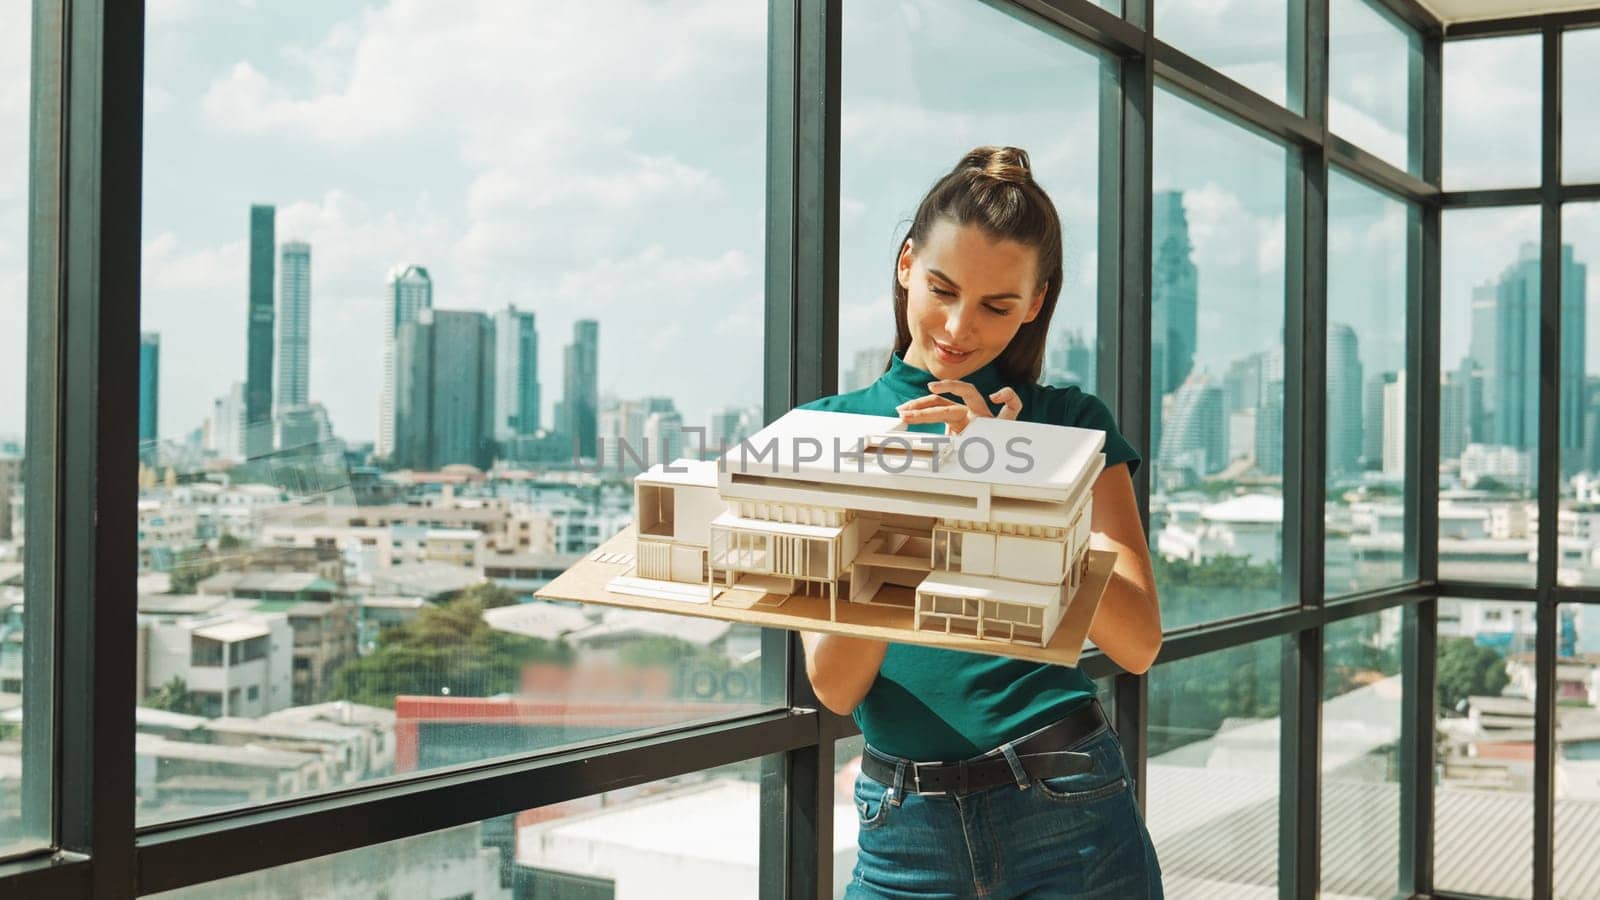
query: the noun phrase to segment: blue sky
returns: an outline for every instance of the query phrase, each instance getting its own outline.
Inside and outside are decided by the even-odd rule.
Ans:
[[[344,3],[151,0],[148,25],[144,213],[144,327],[163,333],[161,432],[171,437],[196,427],[244,368],[246,211],[252,201],[278,204],[278,237],[313,244],[312,391],[345,437],[370,438],[376,423],[384,275],[397,263],[422,262],[434,273],[438,307],[494,310],[510,302],[538,313],[546,414],[560,392],[561,348],[580,316],[602,321],[601,391],[674,396],[692,423],[713,406],[760,401],[766,50],[764,5],[703,0],[565,5],[539,11],[495,0]],[[1094,334],[1098,55],[1005,13],[963,0],[846,4],[841,183],[841,361],[892,336],[887,290],[894,247],[921,192],[964,151],[978,142],[1023,145],[1064,217],[1067,273],[1056,329]],[[1184,189],[1201,279],[1201,364],[1219,371],[1232,357],[1276,344],[1282,322],[1283,148],[1163,93],[1156,115],[1156,189]],[[1514,168],[1536,130],[1536,54],[1529,83],[1525,49],[1509,41],[1447,52],[1447,170],[1464,184]],[[1402,163],[1404,109],[1397,96],[1407,43],[1355,0],[1333,3],[1333,121],[1340,132]],[[1333,198],[1331,286],[1361,301],[1330,313],[1365,334],[1392,332],[1402,278],[1391,244],[1404,224],[1397,205],[1355,188]],[[1161,36],[1270,95],[1283,96],[1282,4],[1258,0],[1162,2]],[[0,226],[0,396],[22,397],[26,130],[0,128]],[[1529,210],[1445,218],[1446,309],[1513,257]],[[0,122],[26,122],[26,0],[0,0]],[[1600,260],[1600,216],[1587,208],[1568,211],[1568,241]],[[1594,144],[1573,136],[1568,165],[1600,172]],[[22,405],[0,404],[0,433],[21,431]],[[1600,77],[1599,65],[1569,51],[1569,77]],[[1568,133],[1600,127],[1597,116],[1570,110]],[[1445,360],[1465,346],[1446,329]]]

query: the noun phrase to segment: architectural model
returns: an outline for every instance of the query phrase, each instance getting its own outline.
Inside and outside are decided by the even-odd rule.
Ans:
[[[1075,660],[1115,555],[1088,550],[1092,487],[1104,466],[1103,431],[989,418],[974,419],[959,436],[911,432],[896,418],[795,409],[714,460],[683,460],[655,466],[635,478],[636,524],[583,561],[581,576],[562,575],[538,595],[626,605],[625,597],[638,598],[648,608],[851,634],[853,625],[889,630],[916,642],[1004,647],[1049,648],[1074,601],[1086,603],[1088,614],[1076,616],[1063,661]],[[1092,555],[1102,571],[1090,579]]]

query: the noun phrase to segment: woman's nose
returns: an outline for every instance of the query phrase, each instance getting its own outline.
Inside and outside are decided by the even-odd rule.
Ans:
[[[972,322],[973,316],[965,303],[952,304],[947,317],[946,329],[952,339],[959,342],[966,336],[965,332]]]

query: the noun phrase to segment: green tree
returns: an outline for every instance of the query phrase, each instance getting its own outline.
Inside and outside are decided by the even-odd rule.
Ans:
[[[1478,645],[1473,639],[1466,637],[1446,637],[1439,640],[1436,676],[1437,680],[1437,697],[1439,708],[1455,710],[1460,702],[1471,696],[1498,696],[1509,681],[1503,657],[1494,649]]]
[[[478,597],[461,597],[447,603],[422,609],[416,620],[382,633],[376,651],[337,670],[331,698],[391,708],[397,695],[486,697],[516,691],[524,664],[535,662],[570,662],[571,650],[567,644],[519,636],[492,629],[483,619],[484,605]]]
[[[519,602],[515,593],[491,580],[470,586],[459,594],[456,601],[466,600],[479,602],[484,609],[516,605]]]
[[[198,699],[188,690],[185,680],[175,675],[171,680],[143,699],[139,704],[147,708],[191,715],[201,715],[201,708]]]
[[[1152,559],[1157,585],[1173,584],[1194,587],[1214,587],[1275,589],[1280,586],[1282,575],[1278,566],[1251,563],[1248,556],[1218,555],[1198,563],[1180,559],[1169,560],[1157,552]]]
[[[199,548],[177,552],[169,576],[169,594],[192,594],[196,592],[199,583],[217,573],[220,568],[218,564],[213,558],[209,550]]]
[[[236,549],[244,546],[244,541],[231,533],[223,533],[218,539],[218,550],[227,550]]]

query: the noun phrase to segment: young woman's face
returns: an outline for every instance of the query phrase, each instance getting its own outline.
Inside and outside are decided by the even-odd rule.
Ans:
[[[960,379],[998,358],[1023,324],[1032,321],[1042,309],[1045,291],[1037,279],[1037,250],[1007,239],[995,240],[977,227],[940,220],[931,227],[925,246],[914,247],[908,238],[899,257],[897,278],[907,293],[907,321],[911,342],[904,355],[905,361],[944,379]]]

